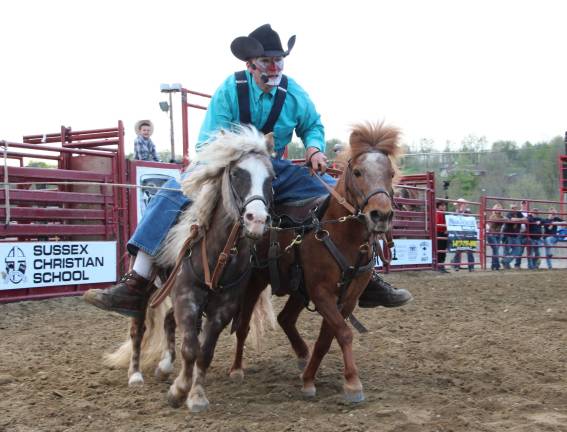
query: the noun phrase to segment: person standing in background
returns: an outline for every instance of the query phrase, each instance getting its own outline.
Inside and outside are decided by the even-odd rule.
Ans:
[[[528,265],[528,269],[534,270],[539,268],[540,248],[543,244],[542,239],[542,224],[543,220],[538,216],[538,209],[534,207],[533,211],[528,212],[527,223],[527,247]]]
[[[467,206],[467,201],[463,198],[459,198],[456,203],[455,213],[462,215],[467,215],[471,214],[471,210]],[[461,258],[461,250],[457,250],[454,255],[452,261],[451,261],[456,272],[460,270]],[[468,264],[468,268],[469,272],[474,271],[474,256],[472,250],[468,249],[466,251]]]
[[[436,224],[437,246],[437,259],[438,271],[442,273],[448,273],[447,269],[446,269],[444,264],[446,259],[447,245],[447,237],[448,235],[446,226],[445,213],[447,208],[445,202],[441,201],[437,201],[436,206]]]
[[[543,219],[544,243],[546,258],[547,268],[551,270],[552,268],[552,248],[556,245],[558,241],[557,234],[558,225],[564,223],[564,220],[557,216],[557,211],[554,207],[549,208],[549,214],[547,219]]]
[[[500,246],[502,239],[502,229],[505,219],[502,213],[502,204],[497,203],[492,207],[492,211],[488,219],[487,226],[487,241],[492,250],[491,263],[491,270],[496,271],[500,270],[500,263],[499,259],[500,255]]]
[[[528,243],[528,226],[526,223],[522,223],[520,227],[518,238],[518,246],[516,250],[516,254],[514,266],[515,269],[521,269],[521,262],[523,255],[523,253]],[[528,211],[528,204],[526,200],[521,200],[521,212],[523,217],[527,223]]]
[[[155,145],[151,139],[151,135],[153,134],[153,123],[149,120],[139,120],[135,126],[135,131],[137,136],[134,142],[134,159],[139,160],[161,162],[157,154]]]
[[[510,210],[505,217],[506,221],[504,224],[502,231],[502,238],[504,245],[504,256],[502,259],[502,263],[505,269],[509,269],[511,268],[510,264],[514,258],[521,254],[520,237],[521,224],[526,222],[522,212],[518,210],[518,206],[515,204],[510,204]]]

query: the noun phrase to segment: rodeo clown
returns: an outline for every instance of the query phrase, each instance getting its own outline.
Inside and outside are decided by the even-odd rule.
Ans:
[[[276,176],[273,185],[275,203],[296,202],[329,194],[326,188],[316,179],[310,175],[308,168],[295,165],[282,158],[286,147],[291,141],[294,130],[306,148],[305,157],[312,169],[324,173],[327,167],[327,159],[324,153],[325,146],[324,129],[314,105],[305,91],[292,79],[283,75],[284,59],[291,51],[295,43],[295,35],[288,40],[287,51],[283,49],[279,35],[266,23],[246,36],[238,37],[231,43],[231,51],[239,59],[245,62],[246,70],[232,74],[222,83],[211,99],[200,133],[196,149],[200,150],[214,133],[222,128],[229,129],[235,124],[251,124],[266,134],[273,131],[276,154],[272,161]],[[84,299],[93,306],[136,318],[142,314],[152,293],[157,289],[150,279],[154,269],[154,259],[170,228],[174,225],[181,210],[191,201],[179,191],[160,190],[151,201],[144,215],[128,244],[129,253],[136,256],[132,270],[123,276],[118,284],[107,289],[90,289],[84,295]],[[412,301],[412,296],[407,290],[393,288],[375,272],[359,300],[359,307],[397,307]],[[170,179],[163,187],[180,189],[179,182]],[[335,180],[325,173],[322,178],[329,184],[334,185]]]

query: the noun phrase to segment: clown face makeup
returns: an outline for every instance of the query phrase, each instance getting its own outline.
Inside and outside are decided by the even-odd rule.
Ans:
[[[267,86],[278,86],[280,83],[282,78],[284,62],[283,61],[283,57],[259,57],[250,61],[252,72],[258,84],[263,84]]]

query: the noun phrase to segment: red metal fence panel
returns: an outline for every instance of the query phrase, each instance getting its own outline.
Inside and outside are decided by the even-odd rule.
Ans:
[[[127,224],[127,193],[123,186],[126,180],[123,125],[120,121],[117,127],[97,130],[77,131],[62,127],[60,134],[25,136],[22,143],[4,143],[6,148],[3,167],[0,171],[0,179],[5,185],[0,191],[0,217],[3,223],[0,227],[0,246],[3,254],[0,258],[0,302],[68,295],[74,295],[94,286],[106,285],[111,276],[99,274],[81,279],[86,273],[78,270],[80,265],[95,268],[98,261],[112,263],[112,279],[126,269],[127,258],[122,252],[129,234]],[[57,167],[41,168],[23,166],[23,157],[52,164],[56,161]],[[20,158],[19,166],[10,166],[8,160]],[[33,282],[47,285],[29,287]],[[91,250],[96,250],[97,256],[89,256]],[[108,269],[108,265],[100,268]]]

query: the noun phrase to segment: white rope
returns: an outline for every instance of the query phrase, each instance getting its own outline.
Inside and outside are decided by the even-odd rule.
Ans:
[[[0,143],[3,148],[3,154],[4,164],[3,171],[4,169],[4,174],[5,204],[6,209],[5,216],[5,224],[7,227],[10,223],[11,214],[10,213],[10,203],[9,184],[5,182],[8,180],[8,168],[7,161],[8,145],[6,141],[2,140]]]
[[[146,190],[162,190],[178,192],[182,192],[181,189],[168,188],[156,186],[144,186],[128,184],[109,183],[97,182],[70,182],[66,181],[60,182],[7,182],[5,181],[1,183],[4,187],[6,199],[5,202],[5,206],[0,206],[6,208],[6,217],[5,224],[6,226],[10,224],[11,215],[10,210],[11,209],[9,195],[10,187],[19,186],[55,185],[79,185],[92,186],[117,187],[132,188]],[[7,146],[5,141],[0,141],[0,142],[4,147],[4,179],[8,179],[7,152]],[[18,190],[17,187],[11,190]]]
[[[109,183],[97,182],[2,182],[0,184],[7,188],[10,186],[24,186],[47,185],[78,185],[93,186],[116,187],[120,187],[129,188],[164,190],[169,191],[182,192],[181,189],[160,187],[161,186],[144,186],[128,184]]]

